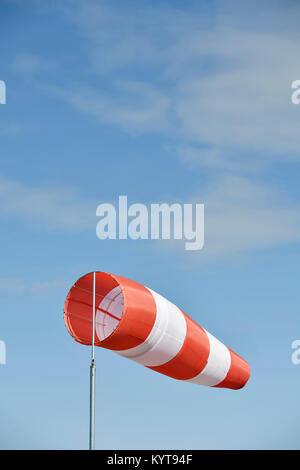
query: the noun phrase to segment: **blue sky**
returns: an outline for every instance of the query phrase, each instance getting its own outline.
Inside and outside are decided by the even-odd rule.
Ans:
[[[0,8],[0,79],[7,83],[7,104],[0,106],[0,216],[1,226],[0,339],[7,344],[7,364],[0,367],[0,449],[79,449],[88,447],[88,399],[89,349],[74,342],[65,329],[62,316],[65,297],[74,280],[93,269],[119,274],[140,281],[168,298],[218,338],[248,360],[253,374],[245,389],[238,391],[207,388],[172,380],[104,350],[97,349],[96,448],[142,448],[181,449],[299,448],[299,389],[300,367],[291,363],[291,343],[299,338],[300,192],[299,187],[300,107],[291,103],[291,82],[300,78],[299,2],[173,1],[2,1]],[[192,202],[205,203],[205,248],[198,252],[186,252],[181,242],[97,240],[95,208],[102,202],[117,203],[118,195],[127,195],[129,203]]]

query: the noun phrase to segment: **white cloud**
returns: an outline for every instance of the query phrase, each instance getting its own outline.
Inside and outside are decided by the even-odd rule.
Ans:
[[[249,163],[239,162],[247,159],[267,162],[272,157],[284,160],[299,160],[300,135],[298,131],[300,120],[300,107],[291,103],[291,82],[300,77],[300,66],[297,60],[300,54],[299,32],[282,30],[274,31],[239,28],[232,12],[225,16],[222,1],[216,12],[215,20],[207,24],[206,15],[199,12],[185,12],[172,8],[144,8],[136,11],[135,16],[130,9],[115,9],[106,2],[85,1],[67,3],[59,8],[68,19],[75,23],[86,44],[90,65],[89,73],[109,74],[109,86],[103,90],[89,84],[88,76],[84,87],[70,84],[63,89],[47,88],[51,92],[59,92],[60,96],[78,110],[93,115],[102,122],[116,125],[131,133],[156,132],[183,142],[191,149],[195,144],[204,146],[207,150],[193,156],[194,162],[208,166],[223,166],[239,170],[243,167],[249,168]],[[16,56],[13,67],[20,72],[29,75],[48,70],[54,66],[49,60],[29,54]],[[288,11],[284,16],[292,21],[295,11]],[[230,158],[238,152],[239,158]],[[273,20],[277,17],[273,10]]]
[[[31,54],[18,54],[14,59],[12,63],[12,67],[14,71],[18,73],[23,75],[23,76],[32,78],[39,73],[43,72],[47,72],[51,70],[55,67],[55,64],[51,61],[39,56]]]
[[[160,248],[179,254],[186,254],[192,262],[202,262],[204,258],[211,259],[242,253],[250,253],[254,250],[267,249],[293,243],[300,243],[300,205],[292,202],[287,194],[278,190],[262,181],[258,181],[251,178],[229,175],[223,175],[210,184],[188,203],[204,203],[205,208],[204,227],[204,246],[202,250],[190,252],[184,251],[184,241],[158,242]],[[188,201],[180,201],[184,204]]]
[[[227,254],[282,245],[300,241],[300,206],[291,202],[286,194],[261,182],[253,181],[244,177],[226,176],[204,193],[203,198],[205,202],[205,253],[209,255]]]
[[[195,34],[191,41],[199,45],[199,55],[204,45],[208,55],[219,55],[221,59],[229,64],[225,69],[207,76],[185,77],[179,83],[175,107],[180,121],[182,134],[192,141],[203,142],[220,152],[233,151],[241,153],[244,151],[263,152],[265,156],[275,156],[285,159],[298,158],[298,148],[300,141],[300,136],[297,131],[300,121],[299,109],[291,104],[291,83],[294,76],[298,77],[300,70],[294,59],[300,54],[300,46],[289,38],[271,33],[262,34],[220,29],[216,35],[208,34]]]
[[[77,25],[78,31],[84,39],[90,61],[90,71],[109,77],[110,87],[103,92],[92,87],[61,90],[61,97],[81,111],[89,113],[104,122],[117,125],[130,132],[157,132],[177,140],[190,148],[203,145],[207,150],[193,156],[193,160],[208,166],[219,166],[237,170],[251,168],[252,161],[256,165],[273,157],[284,160],[299,159],[300,134],[298,130],[300,122],[300,107],[291,104],[291,82],[300,77],[300,66],[297,60],[300,54],[299,32],[294,28],[288,29],[289,20],[294,26],[294,17],[300,8],[281,9],[278,3],[272,11],[273,29],[259,27],[260,21],[254,24],[234,14],[235,9],[223,2],[217,2],[213,16],[206,6],[193,10],[161,6],[154,7],[116,8],[107,2],[66,2],[61,9],[66,17]],[[280,17],[284,18],[284,27],[276,20]],[[249,14],[254,15],[255,9],[249,8]],[[239,157],[232,158],[233,153]]]
[[[286,193],[280,192],[275,188],[249,178],[228,175],[220,178],[213,184],[209,184],[205,190],[192,200],[181,202],[205,203],[205,242],[204,249],[198,253],[210,256],[227,255],[251,250],[271,247],[300,241],[300,206],[292,202]],[[39,225],[41,229],[64,230],[75,232],[95,228],[95,206],[79,202],[73,191],[59,188],[35,187],[26,186],[20,183],[0,178],[0,213],[21,218]],[[184,245],[179,242],[173,243],[162,243],[168,249],[180,246],[180,251],[184,252]],[[21,282],[16,284],[19,289],[23,289]],[[42,283],[41,288],[48,287]]]
[[[236,172],[258,173],[263,167],[262,162],[258,159],[253,158],[250,162],[249,159],[241,159],[240,154],[227,150],[221,151],[215,147],[211,148],[199,145],[180,145],[177,147],[167,147],[167,150],[171,153],[176,154],[184,165],[192,170],[195,170],[201,166],[207,167],[213,170],[220,170],[223,172],[234,170]]]
[[[182,11],[171,8],[165,8],[161,6],[152,7],[136,4],[133,8],[128,5],[114,6],[111,2],[88,0],[77,2],[65,3],[65,7],[61,9],[67,19],[75,23],[81,36],[87,41],[87,49],[93,71],[103,74],[119,71],[129,66],[139,65],[148,67],[163,63],[167,58],[169,46],[173,36],[172,29],[190,25],[192,19],[194,26],[201,18],[193,19]]]
[[[14,136],[18,135],[23,132],[24,128],[24,125],[20,124],[15,122],[16,123],[12,123],[1,125],[0,128],[0,135],[3,136]]]
[[[30,281],[19,278],[12,278],[0,277],[0,292],[4,295],[11,295],[24,294],[37,297],[43,297],[52,295],[58,289],[68,289],[72,283],[71,281]]]
[[[169,103],[169,99],[149,84],[138,82],[118,81],[115,85],[115,92],[113,97],[91,88],[83,87],[75,87],[69,90],[60,88],[48,87],[48,91],[59,96],[80,111],[89,114],[93,116],[103,123],[115,124],[119,126],[123,129],[131,133],[144,132],[168,132],[170,128],[167,115]]]
[[[72,231],[82,231],[95,226],[95,206],[87,203],[79,202],[77,197],[72,190],[58,187],[33,187],[14,181],[0,177],[0,212],[34,222],[44,229],[56,229]]]
[[[299,17],[300,7],[282,8],[278,2],[271,12],[271,22],[258,18],[255,22],[255,12],[261,4],[249,9],[249,15],[235,14],[235,6],[228,7],[226,2],[216,2],[214,14],[203,11],[158,6],[154,8],[136,7],[134,11],[129,7],[116,9],[110,2],[85,1],[60,3],[59,9],[69,21],[74,22],[86,48],[89,63],[84,87],[71,82],[63,88],[48,87],[48,92],[59,96],[75,108],[94,117],[101,122],[115,125],[131,133],[156,132],[168,137],[169,145],[183,162],[194,169],[200,164],[211,169],[213,184],[196,199],[205,204],[205,254],[216,255],[261,248],[299,241],[300,235],[299,207],[284,194],[259,179],[258,174],[263,166],[275,160],[288,161],[299,160],[300,136],[300,107],[291,103],[291,82],[300,78],[300,36],[294,18]],[[42,191],[41,197],[49,207],[49,219],[43,212],[43,204],[38,204],[36,209],[27,209],[28,203],[21,204],[13,195],[16,189],[9,187],[4,194],[9,194],[7,205],[11,212],[28,213],[32,217],[54,226],[78,227],[77,211],[87,214],[86,210],[72,200],[73,196],[60,191]],[[216,181],[216,175],[233,172],[237,175],[254,172],[257,179],[225,175]],[[25,195],[24,201],[31,201],[24,187],[17,186],[16,193]],[[39,200],[40,189],[35,188],[33,199]],[[270,8],[265,3],[261,8],[265,14]],[[94,84],[97,77],[101,79],[99,87]]]

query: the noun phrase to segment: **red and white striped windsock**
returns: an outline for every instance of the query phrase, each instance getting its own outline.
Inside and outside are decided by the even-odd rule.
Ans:
[[[95,315],[95,345],[112,350],[149,368],[173,378],[207,386],[240,389],[246,384],[250,375],[250,368],[247,362],[196,323],[178,307],[152,290],[132,280],[103,272],[96,272],[95,293],[96,302]],[[64,318],[68,330],[77,342],[88,345],[92,343],[93,272],[80,278],[70,290],[65,303]]]

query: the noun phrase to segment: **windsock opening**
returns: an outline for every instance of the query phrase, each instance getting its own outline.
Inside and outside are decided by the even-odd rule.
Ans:
[[[100,272],[96,272],[95,295],[95,344],[99,344],[106,339],[111,336],[118,326],[122,317],[124,308],[124,299],[121,287],[117,280],[111,274]],[[92,339],[93,291],[93,273],[89,273],[82,277],[74,284],[69,292],[65,303],[64,314],[65,322],[68,330],[77,342],[82,344],[91,345]]]

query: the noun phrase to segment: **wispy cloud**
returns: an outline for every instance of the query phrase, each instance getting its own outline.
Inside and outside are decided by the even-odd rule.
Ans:
[[[0,277],[0,291],[2,295],[10,295],[25,294],[30,296],[39,297],[44,297],[52,295],[56,290],[61,289],[68,289],[72,282],[68,280],[64,281],[32,281],[26,280],[19,278],[14,278]]]
[[[273,157],[285,159],[299,158],[297,150],[300,138],[296,137],[300,117],[298,109],[290,101],[290,88],[293,75],[298,77],[298,70],[294,58],[300,54],[300,47],[291,38],[270,33],[262,34],[219,29],[217,34],[196,34],[191,40],[199,44],[200,54],[204,43],[208,56],[218,55],[222,61],[228,64],[224,69],[206,76],[201,75],[183,78],[178,85],[178,94],[176,98],[176,110],[181,123],[181,129],[184,136],[192,141],[206,144],[221,156],[233,151],[238,152],[242,155],[244,151],[261,152],[265,158]],[[283,57],[280,63],[278,57]]]
[[[80,202],[78,197],[73,190],[59,187],[42,187],[26,185],[22,183],[0,177],[0,213],[30,221],[35,223],[43,229],[55,229],[71,231],[81,231],[93,227],[95,223],[95,208],[92,204]]]
[[[240,154],[233,151],[225,150],[221,152],[215,147],[211,148],[204,145],[189,144],[183,145],[176,146],[167,146],[166,148],[168,152],[177,155],[181,162],[188,168],[195,171],[201,167],[205,167],[211,170],[225,173],[234,170],[235,173],[257,173],[263,169],[264,165],[261,160],[254,157],[251,159],[241,158]]]
[[[261,181],[247,177],[228,175],[217,178],[214,182],[209,183],[206,188],[188,202],[193,203],[205,203],[205,235],[204,248],[200,251],[192,253],[193,262],[202,262],[204,258],[211,259],[242,253],[249,253],[254,250],[266,249],[280,246],[300,241],[300,205],[291,201],[287,194]],[[190,256],[184,249],[183,242],[179,241],[172,242],[159,242],[160,248],[181,254],[185,253]]]
[[[271,247],[300,241],[300,206],[292,202],[288,195],[262,182],[250,178],[228,175],[208,184],[205,189],[189,202],[205,203],[205,247],[200,253],[209,256],[224,255]],[[41,229],[77,232],[85,230],[93,230],[95,226],[95,209],[97,205],[79,202],[78,197],[75,192],[69,189],[40,187],[32,187],[13,181],[0,178],[0,213],[13,217],[17,217],[35,224]],[[176,242],[172,247],[178,247],[182,243]],[[181,253],[184,248],[180,247]]]
[[[300,206],[292,202],[287,195],[273,187],[268,186],[262,181],[256,181],[244,177],[232,176],[226,176],[209,188],[202,196],[205,201],[206,216],[205,221],[205,244],[204,253],[211,255],[228,254],[272,247],[300,241]]]
[[[3,136],[14,136],[18,135],[23,132],[24,128],[24,125],[14,122],[15,123],[3,124],[5,125],[0,125],[0,135]]]
[[[224,166],[239,171],[254,164],[268,163],[270,158],[285,160],[299,159],[300,136],[298,129],[300,120],[299,109],[290,103],[291,81],[299,76],[300,70],[295,58],[300,56],[299,33],[295,30],[290,31],[275,22],[273,30],[254,28],[244,23],[240,26],[230,9],[226,10],[225,2],[217,2],[213,15],[204,8],[192,11],[162,6],[154,8],[138,7],[133,11],[129,8],[116,8],[107,2],[66,2],[60,9],[66,18],[76,24],[79,34],[83,37],[90,62],[90,72],[104,76],[108,74],[110,87],[103,92],[87,85],[84,90],[69,87],[61,91],[61,97],[82,112],[89,113],[104,122],[117,125],[130,132],[156,132],[173,137],[174,141],[179,140],[191,149],[194,145],[193,161],[206,166]],[[272,19],[283,14],[286,24],[300,9],[295,7],[282,12],[280,5],[276,5],[276,13],[272,12]],[[197,152],[198,146],[204,147],[206,151]]]
[[[115,83],[114,92],[114,96],[109,96],[96,89],[85,87],[74,87],[70,89],[66,89],[54,87],[48,88],[48,91],[59,96],[79,111],[92,115],[101,123],[114,124],[119,126],[124,130],[131,133],[150,132],[169,132],[171,127],[167,115],[169,104],[169,99],[162,93],[150,84],[138,82],[119,81]]]
[[[38,74],[43,72],[47,72],[54,69],[55,65],[53,61],[48,60],[43,57],[31,54],[19,54],[13,58],[12,66],[13,70],[18,73],[23,75],[24,77],[33,78]]]
[[[212,255],[243,251],[299,241],[299,207],[283,193],[265,183],[259,171],[274,161],[292,162],[300,159],[300,134],[298,130],[300,120],[300,108],[291,103],[291,82],[300,76],[300,69],[296,59],[300,54],[300,35],[294,20],[295,15],[300,13],[300,6],[284,9],[278,2],[272,11],[272,28],[261,27],[260,20],[253,22],[255,8],[249,7],[249,16],[234,15],[235,8],[226,8],[226,2],[216,1],[214,9],[202,6],[194,10],[161,6],[153,8],[136,7],[116,8],[112,3],[88,0],[61,2],[58,8],[65,20],[74,23],[82,40],[88,60],[85,86],[71,82],[64,86],[47,86],[48,93],[56,95],[79,111],[95,117],[99,122],[117,126],[130,133],[155,132],[168,137],[168,145],[174,155],[189,167],[195,169],[200,165],[210,170],[208,189],[197,196],[197,202],[204,202],[206,227],[204,252]],[[43,216],[43,204],[38,203],[35,208],[27,209],[28,204],[18,202],[13,193],[24,194],[24,201],[31,201],[26,189],[19,186],[6,186],[7,206],[11,212],[25,213],[52,226],[75,228],[86,225],[87,210],[78,203],[74,204],[75,195],[59,190],[33,189],[33,199],[45,200],[50,216]],[[100,86],[95,85],[97,76],[102,81]],[[79,210],[86,216],[82,218],[77,216]]]

